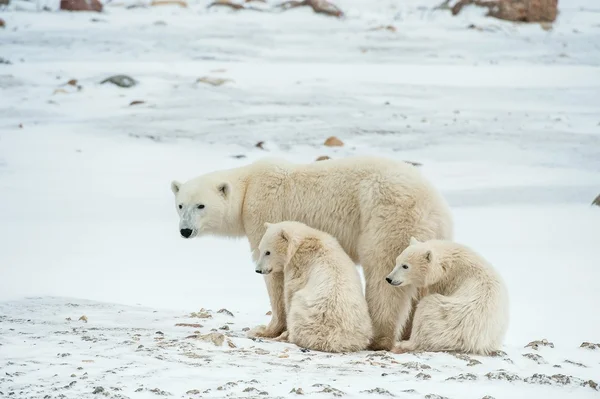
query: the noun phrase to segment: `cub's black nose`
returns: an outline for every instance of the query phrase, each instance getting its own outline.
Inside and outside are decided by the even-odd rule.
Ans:
[[[262,274],[262,271],[258,270],[255,270],[256,273],[261,274]]]
[[[181,228],[180,233],[183,237],[188,238],[190,237],[192,233],[192,229],[182,229]]]
[[[391,278],[387,277],[386,276],[386,281],[391,284],[393,280]]]

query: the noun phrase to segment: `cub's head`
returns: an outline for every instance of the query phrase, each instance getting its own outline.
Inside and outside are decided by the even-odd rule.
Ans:
[[[181,236],[185,238],[191,238],[205,234],[227,234],[230,227],[227,221],[231,206],[231,188],[230,184],[210,175],[205,175],[189,181],[183,184],[176,181],[171,182],[171,189],[175,196],[175,206],[180,218],[179,229]]]
[[[259,253],[255,271],[260,274],[269,274],[275,272],[283,272],[284,268],[294,254],[298,244],[298,239],[291,228],[286,222],[273,224],[269,223],[265,223],[266,230],[259,244],[258,249]]]
[[[418,288],[425,287],[434,284],[438,277],[439,273],[438,266],[435,261],[435,254],[432,250],[431,246],[426,242],[420,242],[412,236],[409,246],[396,258],[396,265],[392,272],[386,277],[386,281],[393,286],[401,286],[412,285]]]

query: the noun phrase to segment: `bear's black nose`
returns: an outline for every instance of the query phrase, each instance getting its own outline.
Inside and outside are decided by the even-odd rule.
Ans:
[[[181,228],[180,233],[183,237],[188,238],[190,237],[192,233],[192,229],[182,229]]]
[[[392,284],[392,280],[393,281],[391,278],[387,277],[386,277],[386,281],[391,284]]]
[[[257,269],[256,271],[255,269],[256,273],[261,274],[262,274],[262,271]]]

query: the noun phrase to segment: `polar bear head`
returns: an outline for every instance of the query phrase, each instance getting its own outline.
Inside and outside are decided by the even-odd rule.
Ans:
[[[237,207],[233,198],[231,184],[214,174],[208,174],[191,180],[183,184],[176,181],[171,182],[171,189],[175,196],[175,206],[180,218],[179,229],[181,236],[185,238],[193,238],[204,234],[225,235],[238,235],[231,232],[239,225],[239,215],[235,213]]]
[[[275,272],[283,272],[284,268],[289,262],[299,245],[300,237],[296,233],[292,222],[281,222],[275,224],[265,223],[266,230],[259,244],[258,249],[259,253],[255,271],[260,274],[269,274]]]
[[[444,272],[440,263],[435,261],[435,254],[431,245],[426,242],[420,242],[411,236],[410,245],[396,258],[396,265],[392,272],[386,277],[386,281],[393,286],[401,286],[412,285],[418,288],[426,287],[431,285],[438,281],[440,274]]]

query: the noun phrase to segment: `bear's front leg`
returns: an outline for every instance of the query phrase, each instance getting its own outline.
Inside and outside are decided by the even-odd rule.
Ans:
[[[272,317],[270,323],[266,326],[259,326],[252,330],[248,335],[256,337],[273,338],[279,337],[286,329],[286,318],[284,296],[284,280],[283,273],[272,273],[265,276],[265,280],[270,300],[272,312]]]

